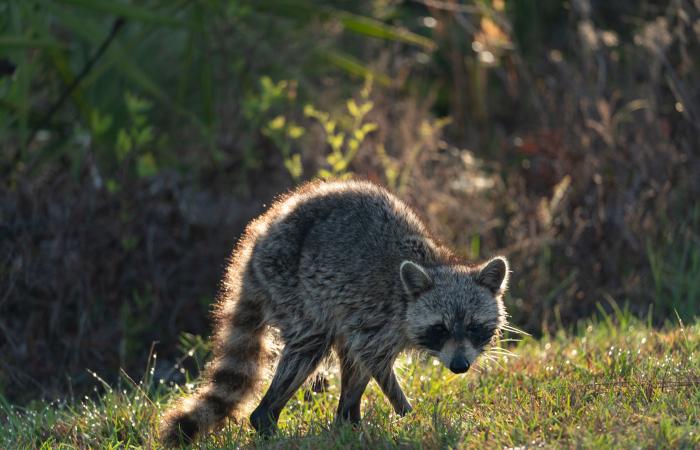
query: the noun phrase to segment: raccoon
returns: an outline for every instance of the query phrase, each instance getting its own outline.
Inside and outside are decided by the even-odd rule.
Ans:
[[[507,287],[509,269],[506,258],[497,257],[479,265],[467,265],[430,235],[427,229],[407,205],[381,187],[367,181],[311,182],[278,199],[268,211],[250,223],[232,254],[214,313],[213,358],[203,373],[204,382],[192,396],[180,400],[165,413],[159,431],[164,445],[173,446],[202,436],[228,416],[240,416],[260,384],[269,352],[266,338],[274,328],[284,344],[269,388],[250,417],[251,424],[260,434],[274,433],[282,408],[332,351],[340,362],[341,392],[335,421],[356,423],[361,420],[360,400],[370,379],[375,380],[399,416],[413,409],[400,386],[392,366],[403,350],[418,349],[433,355],[454,373],[464,373],[505,324],[505,311],[501,298]]]

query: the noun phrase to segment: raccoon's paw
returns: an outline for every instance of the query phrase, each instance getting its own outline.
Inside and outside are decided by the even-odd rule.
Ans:
[[[328,391],[330,384],[326,376],[322,374],[318,374],[314,379],[311,384],[311,390],[316,393],[323,393]]]
[[[249,419],[252,426],[260,436],[268,437],[274,434],[277,429],[277,423],[268,408],[263,406],[260,406],[254,410]]]
[[[395,409],[395,410],[398,415],[402,417],[412,412],[413,408],[411,404],[407,401],[400,405]]]
[[[304,390],[304,401],[309,402],[313,401],[313,393],[322,393],[327,392],[330,385],[329,381],[324,375],[319,373],[313,379]]]

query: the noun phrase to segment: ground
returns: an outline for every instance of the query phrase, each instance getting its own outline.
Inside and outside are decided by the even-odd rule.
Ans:
[[[338,380],[331,376],[328,392],[310,395],[300,392],[290,403],[280,420],[281,433],[265,442],[256,437],[247,423],[231,423],[200,444],[204,447],[313,448],[700,448],[700,325],[669,324],[660,331],[618,309],[618,314],[580,323],[577,327],[540,338],[509,336],[500,344],[505,350],[496,350],[465,376],[453,375],[431,359],[422,359],[416,355],[404,357],[398,370],[415,411],[403,419],[392,413],[389,404],[373,383],[363,401],[364,420],[358,429],[331,426],[338,395]],[[153,379],[149,367],[141,383],[124,378],[123,389],[101,385],[94,396],[50,405],[36,403],[27,408],[12,407],[0,398],[0,448],[107,448],[156,447],[154,430],[158,415],[170,398],[188,387],[172,388]]]

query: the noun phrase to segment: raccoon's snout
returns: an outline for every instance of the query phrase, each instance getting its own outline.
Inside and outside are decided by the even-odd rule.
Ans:
[[[453,358],[450,364],[449,369],[454,373],[459,374],[467,372],[470,367],[469,363],[465,357],[461,355],[458,355]]]

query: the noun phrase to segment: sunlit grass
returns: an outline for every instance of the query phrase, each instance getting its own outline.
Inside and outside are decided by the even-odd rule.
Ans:
[[[331,426],[339,391],[338,380],[332,375],[329,391],[309,396],[301,392],[291,401],[280,422],[281,433],[265,442],[257,438],[248,425],[230,422],[201,445],[232,448],[249,445],[273,448],[504,448],[517,447],[574,448],[698,448],[700,444],[700,325],[675,325],[660,331],[624,314],[581,325],[578,332],[563,332],[537,340],[527,337],[518,342],[501,344],[518,356],[498,353],[465,376],[455,376],[429,360],[422,360],[415,355],[404,358],[398,370],[415,410],[404,419],[396,416],[375,385],[371,385],[363,403],[364,423],[358,428]],[[179,393],[153,379],[150,366],[141,382],[125,380],[126,389],[117,390],[99,382],[101,394],[75,402],[17,408],[3,402],[0,411],[0,448],[46,448],[155,446],[155,431],[158,415],[170,397]]]

